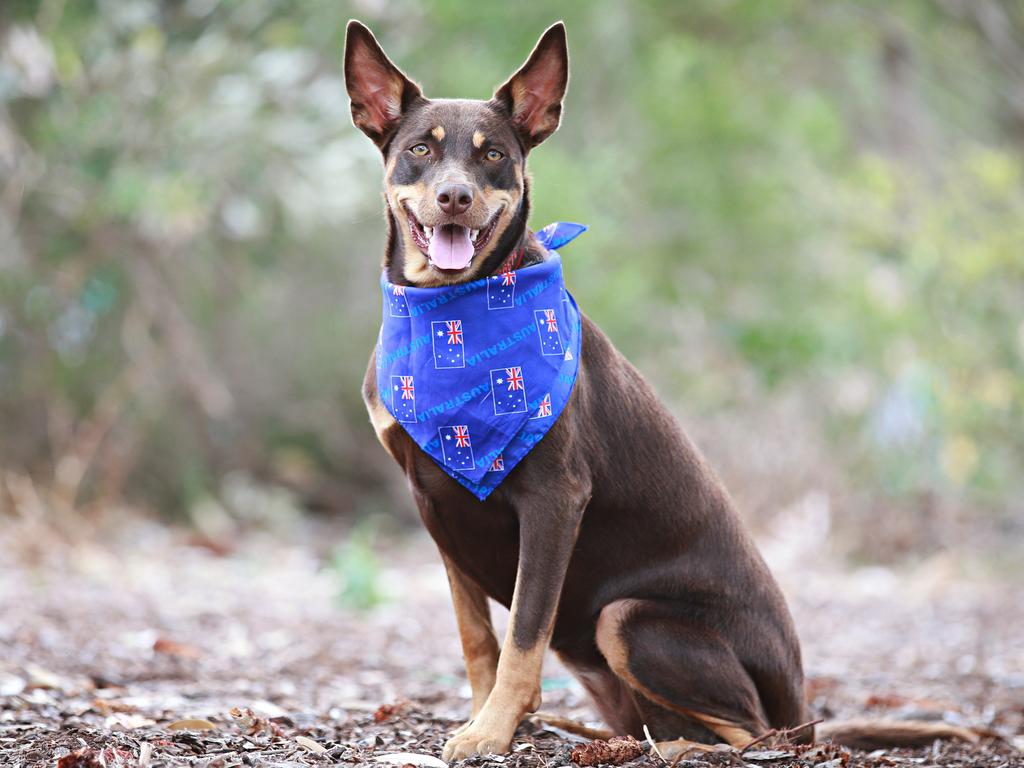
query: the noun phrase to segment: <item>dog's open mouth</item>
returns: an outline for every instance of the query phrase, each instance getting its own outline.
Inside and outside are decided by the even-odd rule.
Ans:
[[[495,230],[503,208],[500,208],[482,228],[476,230],[456,224],[445,224],[433,227],[422,225],[411,211],[406,210],[413,240],[434,267],[443,270],[461,270],[469,266],[473,258],[485,248]]]

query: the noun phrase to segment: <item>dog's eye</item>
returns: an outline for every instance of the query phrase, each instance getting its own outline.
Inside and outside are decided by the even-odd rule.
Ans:
[[[421,143],[411,147],[409,150],[414,156],[419,157],[423,157],[429,154],[430,150],[427,144]]]
[[[504,158],[506,156],[502,152],[496,149],[491,149],[487,152],[486,157],[489,161],[496,162]]]

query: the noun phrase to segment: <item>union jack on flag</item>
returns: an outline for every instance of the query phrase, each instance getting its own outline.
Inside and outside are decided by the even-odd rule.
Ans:
[[[468,426],[464,425],[458,425],[453,427],[453,435],[455,439],[457,448],[466,448],[470,447],[470,439],[468,431]]]
[[[543,417],[550,416],[552,412],[552,405],[550,392],[544,395],[544,396],[539,405],[538,414],[539,417]]]
[[[544,312],[547,325],[547,332],[552,333],[557,332],[558,328],[554,309],[545,309]]]
[[[523,390],[524,387],[523,382],[522,369],[519,365],[515,367],[507,368],[505,369],[507,380],[508,390]]]
[[[502,454],[498,454],[494,459],[491,464],[488,470],[490,472],[504,471],[504,462]]]
[[[414,395],[413,376],[399,376],[401,392],[401,399],[406,400],[414,399]]]
[[[502,285],[506,286],[510,286],[515,285],[516,281],[516,275],[514,271],[508,270],[501,273],[502,281]]]
[[[462,331],[462,325],[461,320],[455,320],[451,321],[445,321],[449,344],[463,344]]]
[[[392,285],[392,290],[394,295],[399,296],[404,296],[406,291],[405,290],[405,286],[397,285]]]

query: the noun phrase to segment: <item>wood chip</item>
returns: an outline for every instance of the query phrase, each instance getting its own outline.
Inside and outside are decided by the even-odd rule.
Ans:
[[[447,764],[441,760],[432,756],[423,754],[402,752],[404,753],[396,753],[380,755],[373,758],[374,762],[403,766],[409,764],[426,768],[447,768]]]
[[[327,748],[312,739],[305,736],[300,735],[294,738],[297,743],[309,751],[318,754],[322,754],[328,752]]]
[[[166,726],[170,730],[212,730],[218,727],[215,723],[205,719],[193,718],[188,718],[175,721]]]
[[[780,750],[758,750],[756,751],[748,751],[743,753],[743,758],[756,761],[769,761],[796,757],[795,752]]]

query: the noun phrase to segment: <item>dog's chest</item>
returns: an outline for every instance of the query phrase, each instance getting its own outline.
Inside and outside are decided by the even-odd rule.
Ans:
[[[494,599],[508,606],[511,601],[518,558],[518,521],[513,509],[503,501],[505,494],[499,492],[483,503],[476,499],[437,466],[413,441],[384,406],[378,394],[375,367],[371,361],[364,380],[363,391],[364,401],[372,424],[379,441],[402,468],[412,486],[418,509],[424,524],[441,551],[473,579]]]

